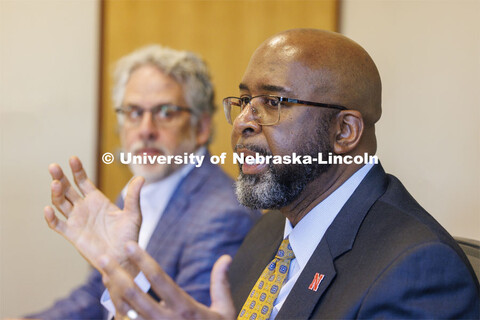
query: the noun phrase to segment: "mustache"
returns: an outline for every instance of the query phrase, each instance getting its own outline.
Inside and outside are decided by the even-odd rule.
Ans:
[[[137,151],[145,148],[149,148],[158,149],[161,153],[165,155],[169,155],[169,153],[167,149],[163,146],[151,141],[137,141],[131,145],[129,149],[130,149],[129,152],[137,152]]]
[[[241,144],[236,144],[234,148],[234,150],[236,153],[238,149],[243,149],[251,151],[257,153],[262,156],[272,155],[272,153],[265,148],[258,146],[250,144],[245,145]]]

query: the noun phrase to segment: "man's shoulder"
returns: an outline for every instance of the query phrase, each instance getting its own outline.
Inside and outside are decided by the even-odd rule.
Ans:
[[[358,265],[354,270],[360,270],[374,278],[387,268],[400,261],[402,255],[415,252],[416,249],[443,248],[446,255],[453,252],[465,265],[469,266],[468,261],[461,249],[450,235],[410,194],[397,178],[384,172],[380,165],[374,167],[367,175],[341,210],[325,234],[326,241],[333,258],[336,262],[349,270],[352,265]],[[364,260],[364,265],[357,263]],[[364,275],[364,280],[370,276]]]
[[[446,256],[454,253],[470,270],[468,260],[463,252],[451,235],[418,203],[397,178],[392,175],[387,175],[388,183],[385,193],[375,201],[365,217],[358,231],[351,255],[373,260],[378,268],[385,268],[400,261],[406,255],[413,254],[419,250],[423,252],[430,250],[437,253],[441,252]],[[424,259],[427,260],[427,254]]]
[[[358,219],[359,229],[352,229],[366,232],[373,236],[381,236],[385,241],[406,242],[432,241],[437,240],[449,243],[455,242],[448,232],[414,199],[397,177],[390,174],[385,173],[381,165],[376,165],[367,175],[352,195],[340,212],[336,220],[341,220],[331,224],[336,226],[337,231],[348,232],[341,227],[353,219]]]
[[[388,179],[388,185],[384,194],[375,202],[366,218],[366,225],[370,222],[377,228],[388,230],[390,234],[396,238],[400,238],[404,239],[403,241],[414,243],[423,242],[439,241],[450,245],[456,243],[448,232],[444,229],[436,219],[422,207],[406,189],[399,179],[392,175],[387,175]]]
[[[318,309],[318,317],[349,317],[353,315],[369,318],[378,317],[382,311],[381,305],[385,306],[393,305],[403,317],[451,318],[450,310],[468,310],[468,307],[451,307],[452,296],[441,290],[456,287],[456,295],[463,297],[466,302],[470,303],[473,297],[478,296],[478,283],[465,255],[451,236],[409,193],[399,180],[393,176],[382,173],[376,179],[366,176],[367,183],[359,186],[359,193],[352,195],[353,200],[337,216],[342,223],[340,227],[338,223],[327,238],[328,247],[332,253],[336,272],[335,279],[323,298],[322,307]],[[350,236],[353,240],[349,249],[342,251],[337,250],[340,243]],[[359,228],[344,227],[351,220],[356,219],[358,214]],[[342,310],[337,303],[339,297],[342,297],[342,304],[356,308]],[[369,194],[376,188],[378,192],[373,199],[368,199]],[[369,201],[366,212],[362,212],[361,205]],[[391,317],[390,309],[386,307],[384,317]],[[443,303],[447,313],[438,312]],[[422,296],[424,301],[416,300],[417,295]],[[324,254],[316,260],[328,258]],[[379,183],[383,183],[383,188],[378,188]],[[353,289],[351,283],[356,283]]]

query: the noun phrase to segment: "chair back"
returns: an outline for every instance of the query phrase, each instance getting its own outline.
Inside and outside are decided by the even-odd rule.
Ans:
[[[474,270],[478,280],[480,281],[480,241],[459,237],[454,237],[454,238],[465,253],[471,264]]]

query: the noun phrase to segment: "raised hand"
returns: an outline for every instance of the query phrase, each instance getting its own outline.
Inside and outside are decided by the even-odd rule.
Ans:
[[[139,193],[144,181],[142,177],[136,177],[129,183],[123,211],[112,203],[88,178],[78,157],[71,157],[69,162],[75,182],[81,194],[74,189],[58,164],[50,164],[49,171],[53,180],[51,184],[51,195],[52,203],[55,207],[66,219],[65,221],[59,219],[51,206],[45,206],[44,211],[45,218],[50,228],[56,231],[73,244],[77,249],[95,268],[99,269],[98,261],[101,256],[108,255],[114,259],[132,274],[136,272],[135,268],[129,263],[125,255],[125,244],[129,241],[138,241],[138,235],[141,223],[141,214],[139,206]]]
[[[173,281],[160,267],[153,258],[140,248],[136,243],[130,242],[127,246],[126,254],[131,263],[144,273],[151,285],[153,290],[161,299],[160,304],[153,300],[151,296],[141,291],[134,282],[132,277],[113,260],[107,256],[101,257],[100,266],[103,270],[103,280],[109,292],[117,313],[116,318],[121,319],[132,309],[139,315],[138,319],[215,319],[233,320],[236,315],[231,297],[229,285],[226,274],[232,258],[227,255],[220,257],[215,264],[212,271],[210,289],[212,304],[209,308],[197,302],[179,287]]]

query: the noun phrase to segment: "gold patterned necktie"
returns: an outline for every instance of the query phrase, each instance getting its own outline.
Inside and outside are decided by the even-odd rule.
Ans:
[[[289,242],[288,238],[282,241],[275,257],[264,270],[249,295],[238,317],[238,320],[264,320],[269,318],[272,311],[274,302],[277,297],[284,282],[287,276],[291,260],[295,257]]]

